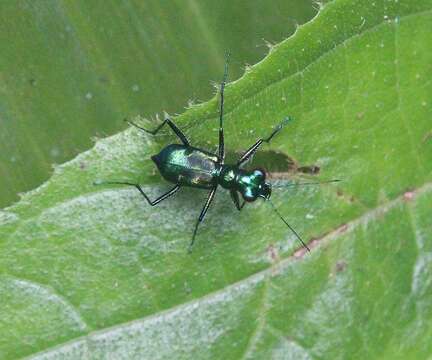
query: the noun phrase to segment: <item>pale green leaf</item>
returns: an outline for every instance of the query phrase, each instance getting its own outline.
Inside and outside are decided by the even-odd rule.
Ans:
[[[164,136],[153,139],[132,129],[97,142],[93,149],[57,168],[52,179],[0,214],[0,335],[0,356],[7,359],[31,354],[34,359],[97,359],[101,358],[154,359],[224,358],[237,359],[429,359],[432,353],[432,310],[432,142],[431,138],[432,0],[378,0],[372,1],[336,0],[326,5],[315,19],[298,30],[295,35],[275,47],[266,59],[249,70],[244,77],[226,88],[226,145],[234,154],[266,134],[288,114],[296,118],[266,149],[269,160],[278,152],[290,157],[295,165],[279,176],[288,179],[306,178],[297,168],[314,165],[320,168],[318,179],[343,178],[341,183],[293,189],[275,189],[271,199],[312,248],[312,254],[304,254],[296,240],[265,203],[256,202],[238,213],[226,192],[220,191],[200,231],[192,254],[186,253],[193,226],[207,194],[190,188],[151,209],[133,188],[91,186],[94,179],[138,180],[153,198],[166,189],[149,157],[175,138]],[[195,107],[175,119],[196,145],[214,150],[217,137],[217,98]]]

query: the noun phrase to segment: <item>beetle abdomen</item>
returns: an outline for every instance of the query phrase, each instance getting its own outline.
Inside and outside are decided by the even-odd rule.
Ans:
[[[212,154],[190,146],[175,144],[171,144],[161,150],[159,154],[152,156],[152,159],[156,164],[161,174],[166,180],[179,185],[204,188],[209,189],[213,187],[216,183],[216,179],[218,171],[217,157]]]

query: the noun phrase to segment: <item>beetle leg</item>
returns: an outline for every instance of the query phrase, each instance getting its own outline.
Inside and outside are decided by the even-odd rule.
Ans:
[[[180,188],[180,185],[177,185],[167,192],[163,194],[154,200],[153,201],[146,195],[142,189],[139,184],[132,183],[126,182],[101,182],[95,183],[97,182],[93,183],[96,185],[111,184],[126,185],[133,186],[138,189],[141,194],[142,194],[149,204],[149,205],[154,206],[166,199],[177,192]]]
[[[244,206],[246,202],[244,201],[240,206],[240,202],[239,197],[237,191],[233,190],[230,190],[230,194],[233,201],[237,209],[237,210],[241,211]]]
[[[125,119],[126,122],[135,127],[145,132],[149,133],[153,135],[156,135],[161,128],[166,124],[168,124],[173,131],[182,142],[182,143],[187,146],[191,146],[188,140],[182,131],[168,118],[166,118],[156,129],[152,130],[145,129],[131,121],[127,119]]]
[[[228,75],[228,63],[230,54],[228,53],[227,52],[226,57],[223,79],[220,86],[220,103],[219,124],[220,124],[219,129],[219,140],[218,153],[220,165],[224,163],[225,156],[224,141],[223,116],[224,104],[224,91]]]
[[[217,184],[210,192],[207,199],[205,204],[195,225],[195,226],[191,242],[189,246],[189,252],[191,252],[193,244],[194,244],[199,224],[202,222],[214,198],[217,188]]]
[[[269,143],[271,140],[283,127],[291,118],[287,117],[283,122],[279,124],[267,138],[257,140],[255,144],[250,147],[241,157],[237,162],[237,166],[241,166],[249,160],[256,152],[263,143]]]

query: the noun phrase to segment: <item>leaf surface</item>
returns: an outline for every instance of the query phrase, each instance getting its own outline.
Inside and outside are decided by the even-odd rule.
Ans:
[[[0,320],[0,356],[5,359],[34,354],[33,359],[114,358],[118,359],[225,358],[345,359],[350,358],[427,359],[431,355],[432,291],[432,226],[430,220],[432,205],[431,75],[432,53],[432,1],[373,1],[336,0],[326,5],[315,19],[298,30],[295,35],[275,47],[266,59],[249,70],[241,79],[226,88],[225,145],[236,151],[244,150],[258,138],[267,136],[273,127],[288,114],[296,119],[273,140],[269,149],[289,156],[296,165],[282,180],[304,178],[296,169],[311,165],[320,167],[319,179],[343,178],[343,183],[273,190],[272,199],[281,212],[312,247],[311,255],[298,250],[298,242],[264,202],[253,203],[237,213],[227,193],[220,190],[200,231],[192,254],[186,254],[192,228],[206,197],[203,191],[183,189],[179,195],[151,209],[133,188],[91,186],[95,179],[138,180],[153,199],[170,186],[162,182],[149,158],[174,138],[169,135],[153,139],[132,129],[97,142],[94,148],[56,169],[53,178],[0,214]],[[217,98],[191,109],[175,119],[195,144],[213,150],[217,140]]]

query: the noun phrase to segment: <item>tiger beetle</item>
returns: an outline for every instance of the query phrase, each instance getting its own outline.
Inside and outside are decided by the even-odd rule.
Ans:
[[[253,202],[259,198],[268,201],[276,214],[292,232],[301,243],[304,248],[310,251],[310,249],[300,236],[282,216],[270,200],[272,184],[266,181],[266,173],[263,169],[257,168],[249,171],[242,168],[254,155],[263,143],[269,143],[273,138],[291,118],[287,117],[274,129],[268,137],[259,139],[248,149],[242,155],[235,164],[225,164],[225,154],[223,120],[224,100],[224,91],[228,74],[228,55],[225,64],[223,79],[220,86],[219,137],[218,153],[216,154],[192,146],[186,136],[168,117],[154,130],[145,129],[131,121],[125,119],[129,124],[147,133],[155,135],[167,124],[179,139],[182,144],[169,144],[156,155],[151,157],[164,179],[176,185],[171,189],[154,200],[150,199],[139,184],[126,181],[122,182],[118,181],[95,182],[95,185],[106,184],[127,185],[135,187],[152,207],[173,195],[183,186],[210,190],[206,201],[196,222],[189,248],[191,250],[196,238],[198,227],[203,220],[215,196],[218,186],[229,190],[231,198],[237,210],[241,211],[246,202]],[[289,184],[275,187],[284,187],[296,185],[302,185],[319,184],[324,182],[308,182],[310,183]],[[340,180],[331,180],[326,182],[335,182]],[[243,200],[241,203],[239,194],[241,194]]]

